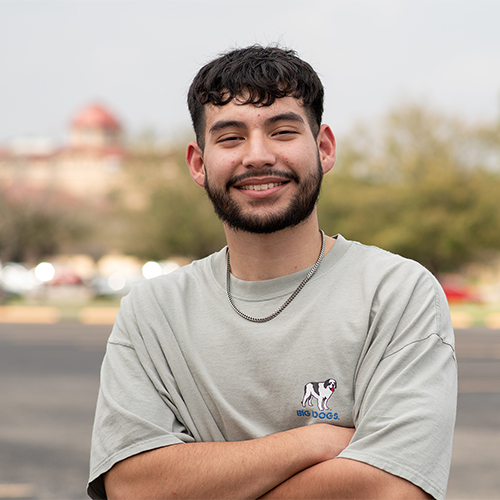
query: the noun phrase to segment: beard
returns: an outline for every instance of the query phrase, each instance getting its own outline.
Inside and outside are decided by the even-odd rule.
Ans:
[[[310,216],[314,209],[320,194],[323,175],[322,167],[318,151],[317,166],[314,172],[301,179],[294,173],[282,172],[271,169],[259,169],[258,173],[262,176],[266,175],[283,178],[292,182],[296,182],[299,189],[286,208],[276,212],[272,212],[272,202],[264,200],[256,200],[256,203],[266,203],[270,205],[269,213],[263,216],[245,212],[240,205],[230,195],[230,187],[246,178],[255,177],[255,171],[249,171],[248,173],[233,177],[226,183],[225,189],[220,189],[211,185],[207,174],[205,180],[205,190],[214,207],[214,211],[221,221],[231,228],[257,234],[270,234],[286,228],[298,225]]]

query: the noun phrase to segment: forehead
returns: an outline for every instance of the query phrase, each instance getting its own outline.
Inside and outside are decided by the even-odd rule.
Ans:
[[[222,106],[215,106],[211,104],[205,105],[205,132],[208,133],[216,122],[223,120],[233,120],[245,123],[248,126],[262,122],[271,117],[278,115],[284,115],[287,113],[293,113],[300,116],[306,125],[308,123],[307,115],[301,101],[293,97],[277,98],[271,106],[261,106],[250,104],[243,104],[237,98]]]

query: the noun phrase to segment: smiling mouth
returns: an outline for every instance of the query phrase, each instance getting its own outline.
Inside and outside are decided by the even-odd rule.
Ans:
[[[247,172],[230,178],[226,185],[226,189],[228,190],[232,187],[240,190],[261,191],[267,190],[290,182],[291,181],[299,184],[299,177],[293,172],[278,171],[273,168],[263,168],[258,171],[250,170]]]
[[[237,187],[237,189],[244,190],[261,191],[273,188],[284,184],[287,182],[275,182],[273,183],[260,184],[252,185],[246,185]]]

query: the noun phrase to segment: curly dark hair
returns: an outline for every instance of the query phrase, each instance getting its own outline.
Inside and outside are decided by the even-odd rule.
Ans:
[[[229,51],[201,68],[191,84],[188,94],[188,105],[197,141],[201,148],[204,148],[204,130],[205,124],[204,105],[209,104],[222,107],[236,97],[245,99],[241,104],[252,104],[258,106],[271,106],[276,99],[290,96],[300,100],[306,111],[313,134],[317,135],[321,124],[323,109],[324,88],[317,74],[309,64],[299,58],[295,51],[274,46],[264,47],[257,44],[250,47]]]

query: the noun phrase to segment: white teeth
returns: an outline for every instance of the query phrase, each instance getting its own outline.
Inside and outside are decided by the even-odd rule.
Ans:
[[[280,183],[271,183],[265,184],[251,185],[241,186],[240,189],[245,190],[253,190],[257,191],[266,190],[283,184],[282,182]]]

